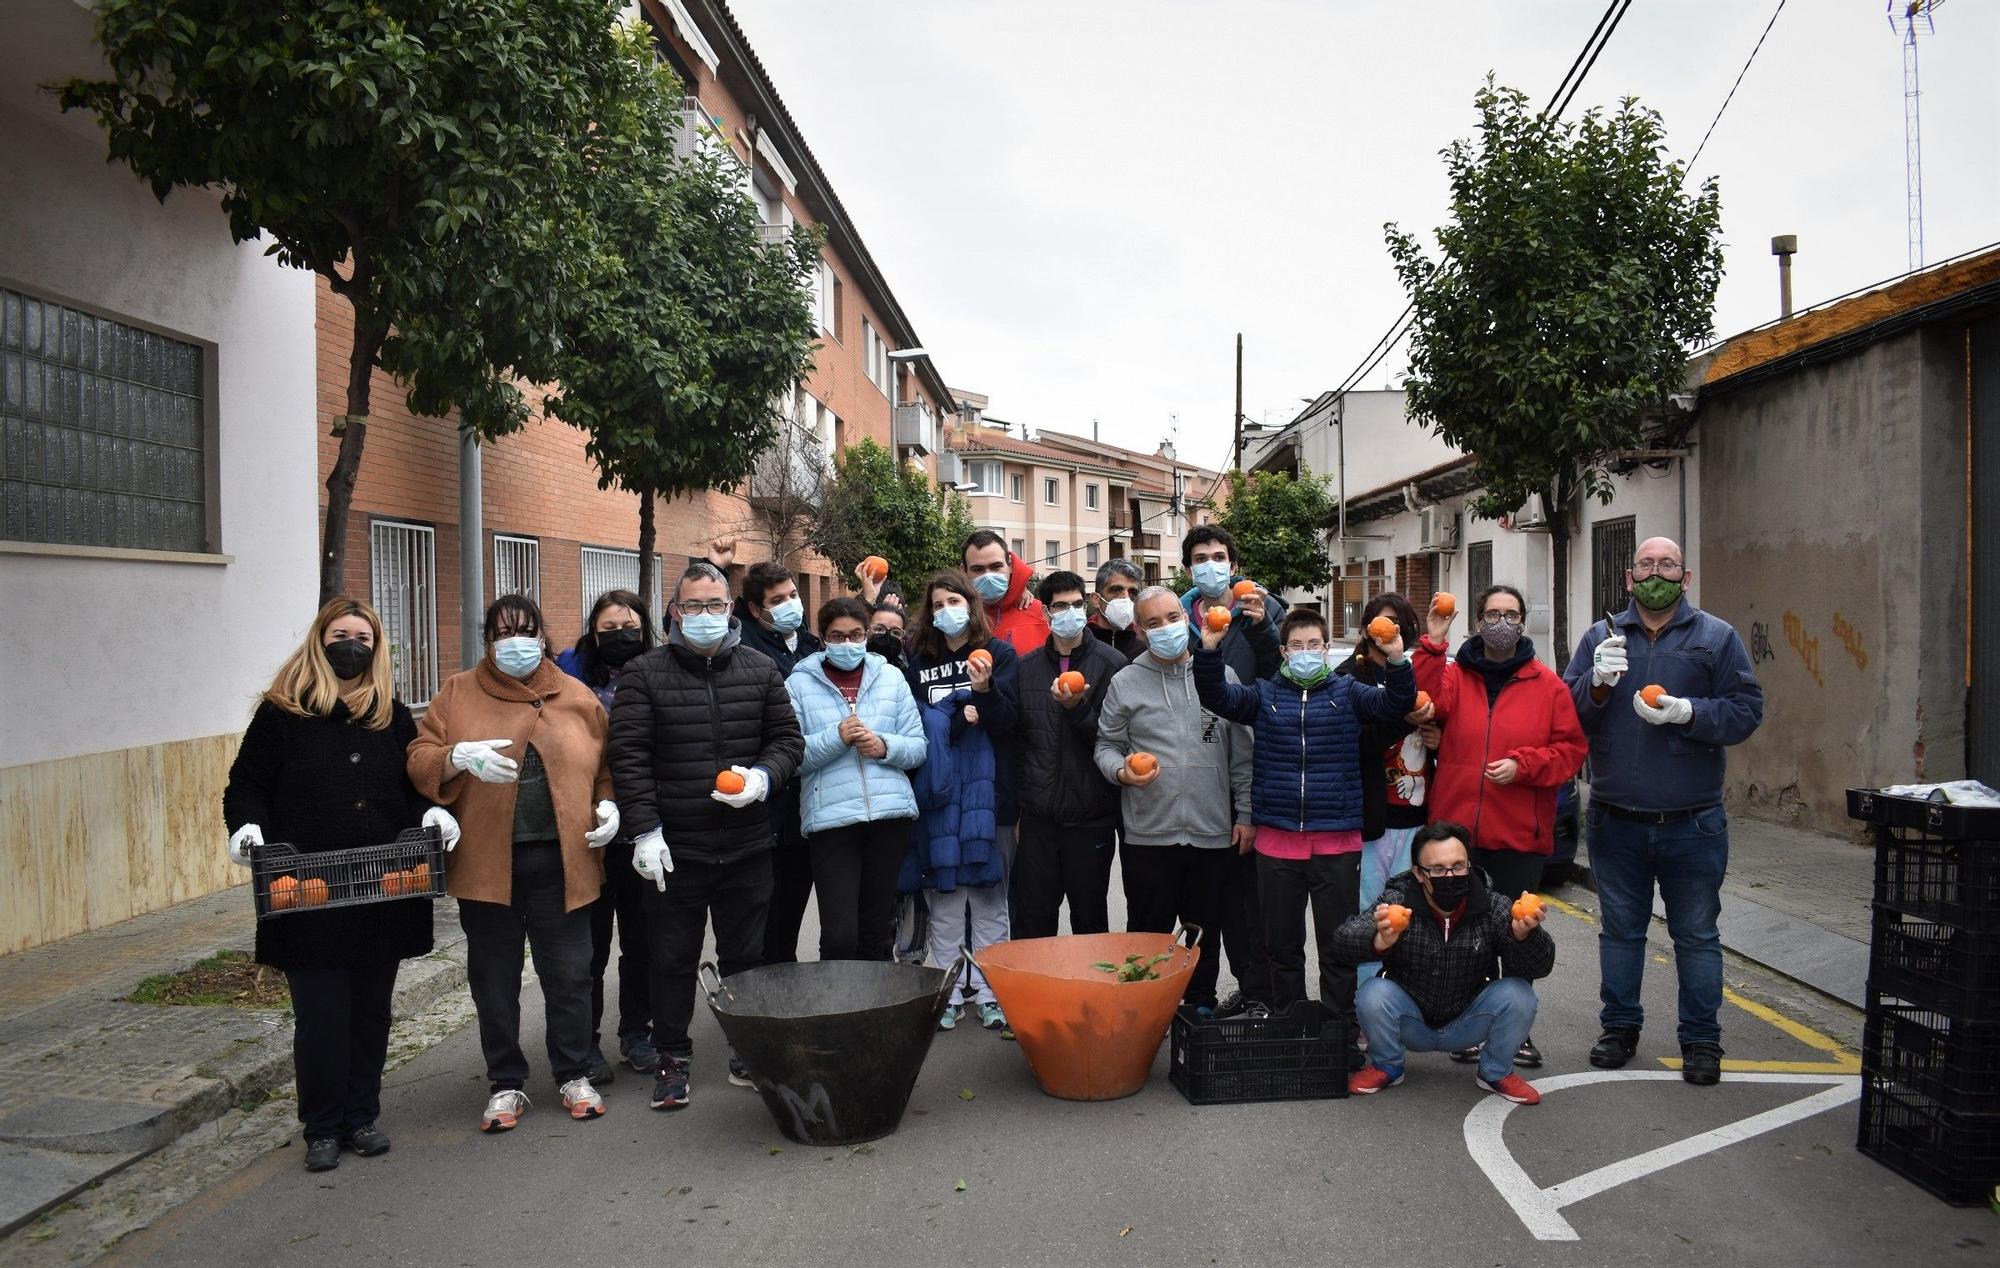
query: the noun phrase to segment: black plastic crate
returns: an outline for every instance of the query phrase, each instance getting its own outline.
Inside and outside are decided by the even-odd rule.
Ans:
[[[1863,1071],[1935,1102],[1941,1107],[1968,1114],[2000,1116],[2000,1022],[1971,1022],[1919,1007],[1885,1001],[1871,994],[1864,1027]]]
[[[1857,1148],[1864,1154],[1954,1206],[1978,1206],[1987,1203],[2000,1179],[2000,1115],[1980,1115],[1957,1112],[1873,1076],[1864,1076]]]
[[[402,831],[395,842],[342,850],[303,852],[286,843],[269,843],[253,850],[253,890],[258,920],[276,919],[300,911],[311,911],[420,897],[433,899],[445,894],[444,855],[440,831],[429,826]],[[420,880],[412,870],[421,865],[429,870]]]
[[[1964,1021],[2000,1024],[2000,931],[1982,932],[1907,916],[1891,908],[1878,907],[1874,915],[1869,973],[1869,990]]]
[[[1944,839],[2000,841],[2000,807],[1954,804],[1945,801],[1889,794],[1869,789],[1847,789],[1848,817],[1861,822],[1919,831]]]
[[[1171,1028],[1170,1083],[1195,1105],[1343,1098],[1347,1096],[1348,1025],[1327,1013],[1317,1001],[1307,1000],[1295,1004],[1285,1013],[1259,1017],[1201,1018],[1185,1007],[1176,1012]]]
[[[1951,840],[1911,828],[1883,825],[1876,828],[1875,901],[1879,906],[1976,932],[2000,932],[2000,841],[1979,839]]]

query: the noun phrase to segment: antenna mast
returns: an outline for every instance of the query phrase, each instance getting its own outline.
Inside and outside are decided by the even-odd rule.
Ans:
[[[1905,137],[1906,145],[1906,196],[1908,267],[1912,272],[1922,268],[1924,260],[1918,36],[1935,34],[1931,11],[1943,0],[1888,0],[1887,16],[1892,29],[1898,36],[1903,48]]]

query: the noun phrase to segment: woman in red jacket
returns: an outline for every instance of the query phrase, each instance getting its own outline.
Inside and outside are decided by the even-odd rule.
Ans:
[[[1514,897],[1538,889],[1544,866],[1553,852],[1557,790],[1578,772],[1588,751],[1572,698],[1561,677],[1536,658],[1533,642],[1524,636],[1525,602],[1517,588],[1498,584],[1480,595],[1472,610],[1473,632],[1441,675],[1433,702],[1442,737],[1429,799],[1430,821],[1450,820],[1470,826],[1473,862],[1487,873],[1491,890]],[[1517,1063],[1532,1068],[1542,1061],[1530,1039],[1517,1054]],[[1418,658],[1439,656],[1428,644],[1418,651]]]

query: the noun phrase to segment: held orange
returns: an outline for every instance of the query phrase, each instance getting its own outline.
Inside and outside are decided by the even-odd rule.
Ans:
[[[1386,642],[1400,634],[1400,628],[1395,620],[1385,614],[1379,615],[1369,622],[1367,632],[1370,638],[1378,643]]]
[[[1236,582],[1232,590],[1232,600],[1239,602],[1255,596],[1257,589],[1257,584],[1253,581],[1247,579]]]
[[[990,671],[993,663],[993,658],[990,652],[982,647],[970,653],[967,659],[968,665],[977,665]]]
[[[1411,918],[1411,912],[1409,908],[1398,904],[1390,904],[1387,909],[1387,915],[1391,929],[1399,934],[1406,930]]]
[[[298,882],[292,875],[281,875],[271,882],[269,893],[270,906],[274,909],[289,909],[298,904]]]
[[[1158,767],[1157,759],[1152,754],[1142,751],[1132,753],[1127,759],[1127,767],[1135,777],[1144,777],[1154,772]]]
[[[1651,684],[1642,688],[1639,694],[1643,702],[1649,707],[1658,708],[1660,698],[1666,694],[1663,686],[1656,684]]]
[[[1511,908],[1512,917],[1517,920],[1527,921],[1533,919],[1542,912],[1544,905],[1538,895],[1529,893],[1517,898]]]
[[[1227,629],[1231,625],[1232,615],[1228,609],[1220,606],[1211,606],[1206,611],[1205,622],[1208,629],[1212,631],[1219,631]]]
[[[315,906],[324,904],[328,901],[330,894],[328,883],[321,878],[309,878],[300,885],[299,890],[300,904],[304,906]]]
[[[1061,674],[1057,680],[1059,686],[1066,692],[1072,695],[1080,694],[1086,690],[1087,684],[1085,678],[1080,672],[1072,670]]]
[[[871,555],[863,559],[861,566],[863,573],[869,580],[878,583],[886,579],[889,573],[889,566],[886,560],[879,556]]]
[[[746,785],[744,778],[733,771],[723,771],[716,776],[715,783],[716,790],[726,795],[734,795],[742,793],[745,789]]]
[[[1427,707],[1431,704],[1431,698],[1426,691],[1419,690],[1416,696],[1414,710],[1419,711]]]
[[[1439,616],[1448,619],[1454,615],[1456,610],[1456,599],[1450,592],[1439,592],[1433,597],[1432,610]]]

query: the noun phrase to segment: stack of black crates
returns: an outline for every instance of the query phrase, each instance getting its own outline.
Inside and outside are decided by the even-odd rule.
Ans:
[[[1954,1206],[1990,1201],[2000,1183],[2000,808],[1959,805],[1850,789],[1849,816],[1873,825],[1876,849],[1872,935],[1864,1041],[1859,1149]]]

